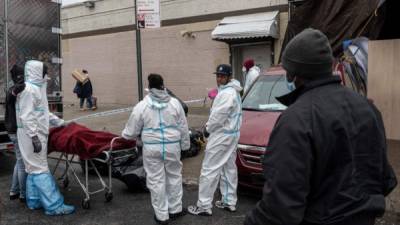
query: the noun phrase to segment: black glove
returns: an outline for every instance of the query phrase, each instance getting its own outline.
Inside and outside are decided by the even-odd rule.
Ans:
[[[15,96],[22,92],[25,88],[25,83],[21,83],[23,84],[18,84],[14,85],[13,90],[12,88],[12,92]]]
[[[33,136],[32,139],[32,141],[34,149],[34,153],[40,153],[42,149],[42,145],[38,137],[39,136]]]
[[[203,134],[205,138],[207,138],[211,135],[210,134],[207,130],[205,126],[203,129]]]

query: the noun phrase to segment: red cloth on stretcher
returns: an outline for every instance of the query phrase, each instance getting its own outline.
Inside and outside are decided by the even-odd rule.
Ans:
[[[80,159],[88,159],[93,158],[97,156],[102,152],[110,149],[111,140],[118,136],[108,132],[94,131],[81,125],[74,123],[72,123],[65,127],[54,128],[50,130],[48,146],[48,151],[49,153],[53,151],[62,152],[79,155]],[[136,141],[127,140],[123,139],[119,139],[114,142],[113,149],[116,150],[123,149],[132,148],[136,146]]]

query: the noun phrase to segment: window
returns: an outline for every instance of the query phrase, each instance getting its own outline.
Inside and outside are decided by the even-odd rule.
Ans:
[[[260,75],[256,81],[250,89],[244,98],[243,103],[243,110],[264,111],[278,111],[285,110],[287,107],[278,102],[275,98],[286,94],[290,92],[289,91],[286,84],[286,80],[285,75]]]

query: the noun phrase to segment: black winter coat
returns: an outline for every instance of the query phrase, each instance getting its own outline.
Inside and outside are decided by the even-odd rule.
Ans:
[[[92,85],[90,80],[88,80],[83,86],[81,82],[77,81],[74,89],[74,93],[76,93],[78,98],[88,98],[92,96],[93,92],[93,90]]]
[[[187,116],[188,112],[188,107],[186,103],[184,102],[179,98],[170,90],[167,87],[166,89],[168,94],[172,97],[176,98],[180,103],[184,111],[186,116]]]
[[[13,87],[10,87],[7,91],[6,95],[6,99],[5,118],[5,125],[6,131],[10,134],[15,134],[17,130],[16,113],[15,105],[16,101],[16,96],[12,93]]]
[[[385,196],[390,193],[397,184],[396,178],[392,169],[387,160],[385,131],[381,115],[377,108],[366,99],[349,89],[340,85],[340,78],[331,76],[308,84],[295,90],[291,93],[278,99],[283,103],[291,106],[282,113],[272,132],[263,163],[265,182],[262,199],[248,215],[245,220],[245,225],[303,225],[336,224],[340,221],[351,221],[352,217],[364,214],[374,217],[382,214],[385,209]]]
[[[16,97],[19,93],[23,91],[25,87],[24,78],[24,69],[21,67],[14,65],[10,72],[11,72],[11,77],[14,83],[14,85],[9,88],[6,93],[5,110],[5,116],[4,114],[5,122],[5,128],[7,132],[11,134],[15,134],[17,130],[16,113],[15,105],[16,103]]]

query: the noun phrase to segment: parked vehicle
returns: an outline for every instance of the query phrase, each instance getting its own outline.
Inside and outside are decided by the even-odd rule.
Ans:
[[[51,80],[49,80],[47,89],[49,105],[49,109],[58,116],[62,117],[63,108],[61,90],[61,40],[60,17],[61,1],[25,0],[0,0],[0,91],[0,151],[9,150],[13,147],[5,130],[4,123],[4,115],[5,91],[10,85],[11,78],[8,71],[16,64],[23,66],[26,61],[30,59],[35,59],[43,61],[48,67],[49,76]]]
[[[286,71],[280,66],[275,66],[270,68],[261,75],[257,79],[243,98],[243,120],[241,128],[241,134],[238,147],[236,163],[238,167],[239,185],[259,190],[263,188],[264,182],[262,171],[262,163],[263,157],[268,157],[268,155],[264,155],[272,131],[277,120],[280,115],[287,107],[279,103],[275,98],[289,93],[286,82]],[[343,85],[363,95],[362,90],[358,89],[354,86],[345,83],[345,81],[350,79],[347,74],[343,73],[341,67],[335,66],[333,74],[341,77]]]
[[[239,180],[239,185],[257,189],[262,189],[264,182],[262,172],[262,160],[269,140],[269,136],[281,112],[287,108],[274,98],[289,93],[286,83],[286,72],[280,65],[269,69],[257,78],[257,79],[243,98],[243,120],[241,128],[241,133],[237,153],[237,161]]]

